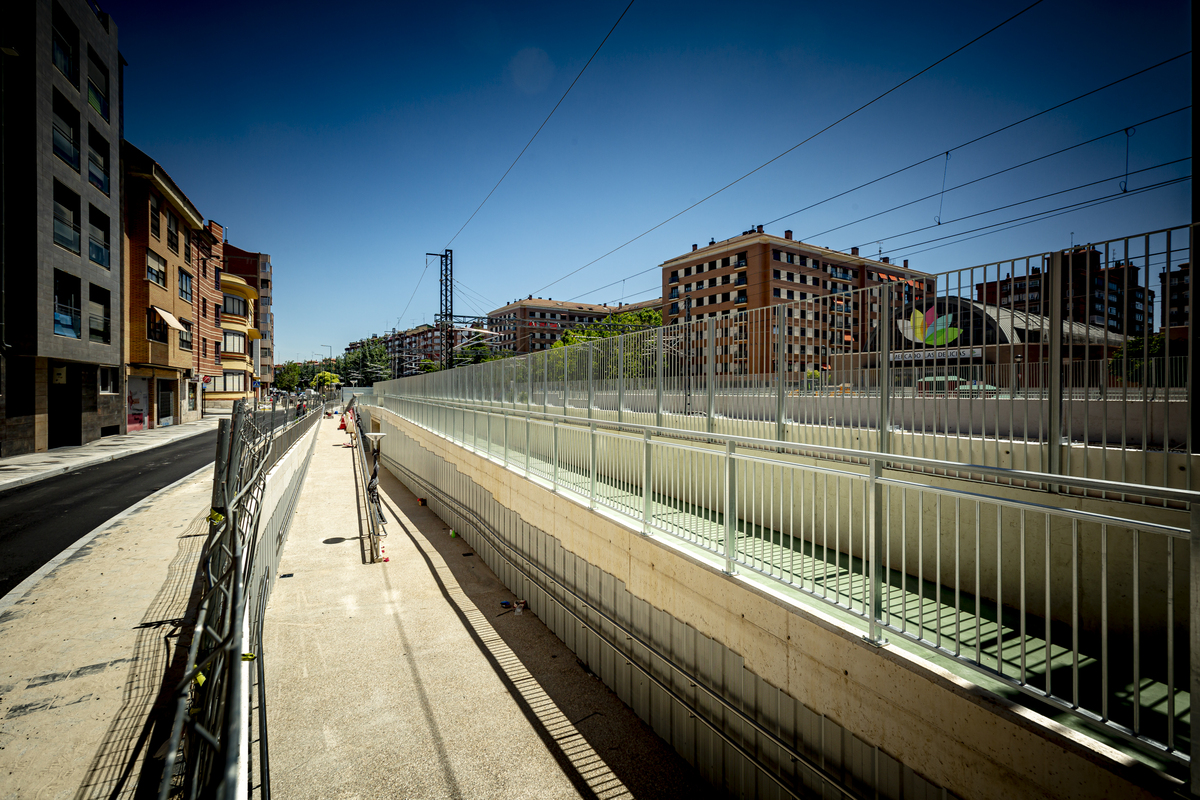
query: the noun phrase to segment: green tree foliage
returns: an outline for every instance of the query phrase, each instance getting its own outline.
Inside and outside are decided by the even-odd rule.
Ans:
[[[335,366],[346,381],[358,386],[372,386],[375,382],[391,379],[391,373],[388,357],[383,339],[376,337],[365,342],[362,347],[337,359]]]
[[[1142,337],[1130,337],[1122,347],[1117,349],[1109,359],[1109,375],[1126,380],[1129,384],[1159,387],[1169,386],[1178,387],[1187,385],[1187,368],[1186,364],[1187,344],[1183,341],[1173,342],[1169,348],[1163,334],[1155,334],[1146,339]],[[1169,349],[1172,358],[1167,358]]]
[[[334,373],[326,371],[317,374],[314,379],[313,384],[313,388],[320,390],[342,382],[340,377]]]
[[[563,335],[553,346],[555,348],[573,345],[592,340],[613,337],[636,329],[628,327],[619,327],[604,323],[616,323],[626,326],[634,325],[644,328],[661,327],[662,323],[661,311],[654,309],[643,309],[636,311],[615,314],[597,322],[569,329]]]
[[[300,382],[301,376],[301,366],[294,361],[289,361],[284,364],[276,368],[275,379],[275,387],[290,392],[294,391]]]

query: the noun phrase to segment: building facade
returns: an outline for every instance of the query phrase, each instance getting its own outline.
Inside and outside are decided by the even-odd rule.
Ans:
[[[223,259],[223,227],[210,220],[196,236],[196,279],[194,283],[194,299],[193,346],[194,370],[200,385],[202,409],[208,400],[208,393],[223,385],[223,375],[219,354],[223,337],[220,320],[220,312],[224,301],[220,283]]]
[[[4,51],[0,56],[3,84],[2,207],[4,238],[0,261],[0,455],[5,456],[79,444],[124,431],[121,337],[121,187],[116,166],[121,138],[121,59],[115,21],[83,0],[36,0],[0,5]]]
[[[216,353],[220,374],[209,383],[205,398],[205,409],[219,413],[232,410],[235,400],[255,398],[255,384],[258,380],[255,364],[255,345],[261,336],[254,323],[256,318],[257,292],[245,278],[222,272],[219,276],[222,293],[222,304],[219,308],[218,318],[220,322],[222,337],[216,344]]]
[[[274,382],[273,306],[272,299],[273,268],[270,254],[245,251],[227,242],[224,247],[224,268],[227,273],[240,277],[257,292],[257,318],[252,322],[263,338],[255,345],[259,380],[257,396],[262,397]]]
[[[721,325],[715,339],[717,373],[756,374],[771,371],[781,344],[789,373],[824,368],[831,356],[868,350],[882,314],[882,286],[891,285],[890,302],[896,314],[915,298],[934,291],[935,277],[910,269],[906,261],[899,265],[860,256],[856,247],[848,254],[794,240],[790,230],[780,237],[765,233],[762,225],[734,237],[702,247],[693,244],[692,251],[662,263],[664,325],[711,319],[741,321],[738,325]],[[786,321],[782,342],[777,341],[778,324],[764,310],[782,306]]]
[[[1172,331],[1172,336],[1185,337],[1190,317],[1190,264],[1184,263],[1174,270],[1161,272],[1159,276],[1161,304],[1161,327]]]
[[[199,278],[196,239],[204,229],[203,217],[160,164],[128,142],[122,142],[123,226],[125,293],[123,339],[126,356],[126,429],[136,431],[199,419],[203,410],[194,352]]]
[[[569,301],[558,301],[530,297],[515,301],[488,313],[488,331],[497,335],[491,338],[491,346],[496,349],[520,354],[550,349],[569,329],[602,320],[622,309],[605,305],[587,304]]]

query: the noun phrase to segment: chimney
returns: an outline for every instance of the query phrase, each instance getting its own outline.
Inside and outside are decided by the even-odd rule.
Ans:
[[[854,256],[858,256],[859,254],[859,248],[857,247],[852,247],[851,250],[851,255]]]
[[[764,233],[763,229],[763,225],[757,225],[756,228],[756,232],[760,234]]]
[[[903,262],[903,266],[906,270],[908,267],[909,263],[908,259],[904,259]]]
[[[789,230],[785,230],[784,235],[785,239],[790,240],[792,239],[793,235],[793,231]]]
[[[890,257],[886,256],[882,256],[881,259],[882,263],[889,264],[890,262]]]
[[[693,243],[692,247],[692,251],[696,251],[698,249],[698,245],[694,243]]]
[[[709,246],[711,246],[715,245],[715,238],[711,238],[710,241]]]

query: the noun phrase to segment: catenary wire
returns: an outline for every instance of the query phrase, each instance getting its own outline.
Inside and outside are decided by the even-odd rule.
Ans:
[[[876,103],[1022,15],[1039,5],[1043,0],[1036,1],[926,67],[814,133],[793,146],[687,207],[602,255],[534,291],[539,294],[546,289],[572,276],[640,239],[744,180]]]
[[[631,0],[610,30],[549,113],[507,169],[466,221],[452,237],[446,246],[448,248],[473,219],[515,166],[540,133],[562,103],[615,30],[633,4],[635,0]]]

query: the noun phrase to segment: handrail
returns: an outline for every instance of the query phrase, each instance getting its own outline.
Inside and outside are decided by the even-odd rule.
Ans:
[[[362,419],[356,408],[357,395],[352,398],[346,410],[347,414],[352,411],[352,421],[355,429],[353,435],[357,445],[358,456],[356,460],[362,479],[362,496],[367,513],[368,529],[372,563],[384,560],[382,540],[387,537],[386,526],[386,518],[383,513],[378,491],[379,451],[378,446],[373,447],[374,462],[373,466],[369,466],[366,453],[370,440],[362,424]]]

